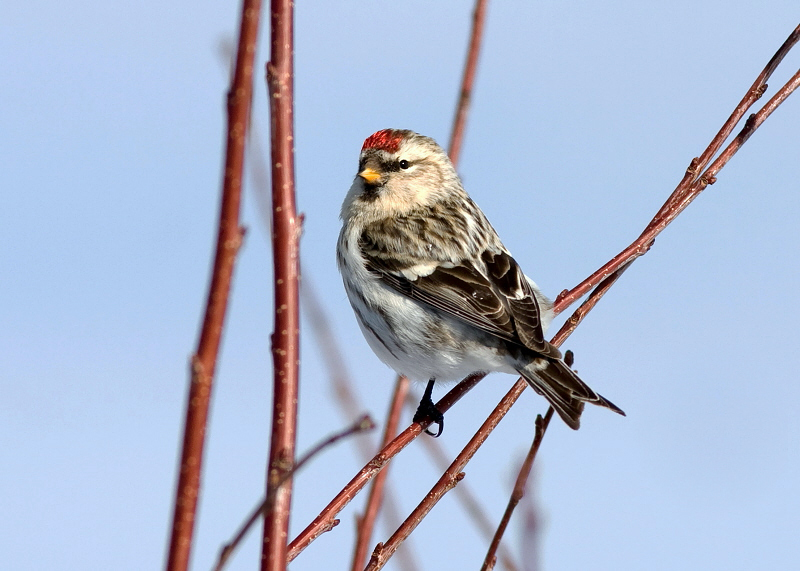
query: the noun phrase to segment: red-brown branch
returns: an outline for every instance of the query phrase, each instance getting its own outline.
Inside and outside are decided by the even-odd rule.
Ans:
[[[292,561],[296,556],[321,534],[329,530],[339,522],[334,518],[355,496],[364,486],[384,468],[387,463],[418,436],[426,428],[431,424],[428,420],[421,423],[413,423],[395,438],[366,464],[359,472],[331,501],[320,513],[289,545],[288,561]],[[468,377],[453,388],[435,405],[444,414],[465,394],[475,386],[485,375],[477,374]]]
[[[182,448],[170,542],[166,565],[167,571],[184,571],[188,569],[201,477],[205,433],[214,375],[222,335],[236,256],[244,235],[239,220],[245,144],[252,97],[253,63],[259,28],[260,0],[245,0],[243,4],[236,63],[227,102],[228,119],[225,162],[216,250],[205,312],[197,350],[192,359]]]
[[[648,251],[655,238],[708,185],[714,182],[716,173],[722,168],[766,117],[796,89],[797,85],[792,86],[791,80],[782,88],[758,114],[760,119],[747,122],[743,130],[709,168],[702,175],[698,175],[716,154],[750,107],[762,96],[767,87],[766,82],[789,51],[800,39],[800,24],[790,35],[767,64],[725,123],[700,157],[694,158],[679,184],[639,237],[630,245],[573,289],[561,292],[555,302],[554,310],[557,315],[606,278]]]
[[[382,503],[384,486],[388,472],[388,468],[379,473],[372,481],[364,514],[360,519],[358,527],[357,539],[351,569],[355,571],[362,569],[366,560],[368,546],[371,539],[376,519]],[[407,377],[400,375],[397,379],[390,405],[381,446],[386,447],[396,435],[404,403],[409,390],[410,381]]]
[[[680,200],[675,201],[667,208],[660,211],[647,227],[641,238],[616,257],[622,260],[612,267],[610,263],[605,266],[607,270],[592,293],[567,321],[550,342],[559,347],[635,259],[646,252],[657,234],[661,231],[709,184],[714,182],[714,177],[753,132],[800,84],[800,70],[778,92],[760,111],[749,118],[742,130],[703,174],[698,178]],[[414,511],[385,544],[378,544],[366,571],[376,571],[381,568],[422,519],[456,482],[453,475],[459,473],[467,462],[505,414],[507,409],[504,403],[508,395],[489,416],[477,434],[465,447],[450,467]],[[539,442],[544,436],[548,423],[542,425]],[[564,308],[566,294],[559,297]],[[486,433],[482,440],[477,437],[484,429]],[[519,379],[515,387],[525,384],[523,379]],[[552,406],[546,415],[552,416]],[[498,534],[502,537],[502,531],[498,527]],[[493,561],[493,557],[487,557],[487,561]],[[512,405],[516,397],[506,406]]]
[[[270,9],[271,21],[271,45],[270,60],[267,65],[267,83],[270,106],[271,128],[272,222],[275,305],[275,329],[272,335],[272,350],[274,367],[273,404],[270,447],[267,471],[267,497],[275,497],[265,510],[261,571],[283,571],[286,567],[287,540],[291,501],[292,478],[284,479],[284,474],[292,469],[294,463],[296,436],[299,351],[299,296],[298,283],[299,271],[298,244],[301,229],[295,206],[293,108],[293,4],[291,0],[272,0]]]
[[[377,545],[373,552],[370,562],[364,571],[376,571],[382,568],[399,546],[446,493],[452,489],[464,476],[462,470],[489,435],[527,387],[527,383],[521,377],[503,398],[472,438],[421,502],[386,543]]]
[[[490,520],[479,500],[471,490],[467,482],[462,482],[454,490],[455,495],[468,515],[482,535],[490,542],[495,532],[495,526]],[[442,447],[438,439],[430,438],[422,438],[421,442],[438,469],[444,473],[451,461]],[[499,549],[500,557],[504,567],[509,571],[517,571],[520,567],[514,560],[510,552],[501,545]],[[410,392],[406,400],[406,407],[413,413],[417,407],[419,397]]]
[[[572,291],[562,293],[556,301],[556,314],[561,311],[591,288],[597,285],[590,295],[564,324],[551,341],[555,346],[560,346],[636,258],[646,253],[656,236],[703,190],[715,181],[715,176],[761,124],[800,84],[800,70],[756,113],[750,116],[740,132],[701,176],[697,175],[717,153],[749,107],[763,94],[766,88],[766,81],[791,47],[800,39],[800,26],[798,26],[775,54],[721,129],[701,156],[694,159],[678,186],[647,226],[639,239]],[[484,562],[483,571],[490,570],[494,566],[495,553],[513,511],[519,500],[514,501],[523,473],[526,480],[531,467],[523,465],[513,494]],[[538,426],[534,446],[538,449],[554,410],[550,406],[546,416],[547,421]],[[531,450],[535,458],[535,452],[533,446]]]
[[[476,0],[474,11],[467,58],[465,65],[460,92],[452,129],[448,153],[453,164],[457,165],[459,158],[465,130],[466,119],[471,101],[471,96],[474,83],[486,15],[488,0]]]
[[[312,333],[316,340],[330,377],[335,398],[348,420],[356,417],[358,412],[363,410],[353,386],[339,347],[325,312],[310,283],[308,274],[304,272],[300,290],[301,296],[301,309],[305,310]],[[393,528],[400,524],[399,512],[388,482],[383,485],[381,505],[388,527]],[[365,433],[356,442],[361,457],[365,463],[373,456],[376,446]],[[413,571],[417,568],[409,551],[404,551],[398,561],[401,568],[407,571]],[[371,500],[377,502],[377,497]],[[400,382],[399,376],[396,382]]]
[[[500,523],[490,545],[482,567],[482,571],[488,571],[493,568],[499,546],[514,510],[524,495],[527,482],[537,453],[554,411],[551,405],[544,417],[537,415],[535,434],[531,447],[519,471],[512,494]]]
[[[375,425],[369,415],[363,415],[349,427],[330,436],[316,445],[298,460],[291,470],[284,473],[277,485],[293,476],[316,456],[324,450],[339,441],[352,435],[362,433],[374,429]],[[232,540],[222,548],[214,571],[221,571],[234,551],[243,540],[257,520],[274,501],[274,497],[266,496],[251,512]]]

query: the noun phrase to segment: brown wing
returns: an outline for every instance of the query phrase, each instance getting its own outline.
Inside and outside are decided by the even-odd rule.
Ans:
[[[429,275],[409,279],[400,274],[397,267],[383,257],[365,255],[368,269],[377,275],[381,281],[407,297],[427,304],[495,336],[526,347],[550,358],[560,358],[560,351],[544,340],[538,304],[531,288],[515,260],[506,252],[494,253],[487,251],[481,256],[487,270],[484,274],[473,264],[466,260],[453,267],[439,266]]]

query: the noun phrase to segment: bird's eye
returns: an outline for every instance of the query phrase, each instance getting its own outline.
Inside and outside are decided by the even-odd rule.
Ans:
[[[410,165],[409,161],[405,160],[400,160],[399,163],[399,167],[402,169],[408,169]]]

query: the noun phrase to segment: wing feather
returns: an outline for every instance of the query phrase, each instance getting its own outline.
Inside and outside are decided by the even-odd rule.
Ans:
[[[404,267],[401,273],[396,264],[362,250],[368,269],[379,277],[381,281],[396,291],[412,299],[422,302],[500,338],[533,350],[547,357],[560,358],[559,350],[544,340],[538,303],[530,285],[514,259],[506,252],[484,252],[481,259],[485,272],[467,259],[458,264],[439,264],[432,273],[412,279],[407,278],[409,267]]]

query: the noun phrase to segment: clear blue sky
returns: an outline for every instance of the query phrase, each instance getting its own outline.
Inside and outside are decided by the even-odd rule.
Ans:
[[[206,290],[220,184],[227,70],[219,45],[230,42],[238,25],[238,3],[35,1],[0,5],[0,171],[4,188],[0,220],[0,451],[0,552],[7,569],[156,569],[162,566],[170,516],[187,376]],[[534,494],[542,516],[542,569],[791,569],[800,557],[800,436],[797,338],[800,96],[795,95],[769,119],[719,177],[614,288],[568,342],[583,379],[627,411],[627,419],[591,407],[577,433],[554,421],[537,460]],[[800,18],[796,1],[708,2],[493,2],[460,169],[468,189],[528,273],[552,296],[580,281],[637,236]],[[447,143],[471,16],[472,2],[297,2],[297,202],[307,217],[301,255],[306,276],[324,302],[365,409],[382,419],[394,377],[362,340],[336,271],[334,252],[340,203],[353,177],[362,139],[382,127],[410,128]],[[193,570],[209,570],[218,550],[262,492],[270,406],[271,258],[255,191],[247,187],[243,219],[250,230],[239,260],[212,411]],[[496,522],[545,401],[529,391],[466,469],[466,480]],[[477,568],[487,546],[452,497],[447,497],[411,538],[421,569]],[[300,451],[345,424],[312,335],[304,330],[299,433]],[[346,443],[320,457],[297,478],[293,536],[361,466],[355,447]],[[449,413],[441,443],[454,455],[514,380],[494,374]],[[342,524],[310,547],[292,566],[293,570],[347,569],[358,500],[340,515]],[[402,514],[412,509],[438,476],[417,442],[390,469]],[[259,70],[253,120],[263,140],[268,130],[265,90]],[[229,569],[256,569],[259,541],[250,539]],[[506,537],[519,559],[533,550],[517,519]],[[799,67],[797,51],[770,83],[773,90]],[[267,35],[262,35],[258,70],[266,61]]]

